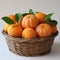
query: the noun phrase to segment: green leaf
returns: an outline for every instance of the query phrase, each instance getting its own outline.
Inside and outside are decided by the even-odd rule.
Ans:
[[[52,13],[49,14],[44,17],[44,19],[45,21],[51,19],[51,16],[54,14]]]
[[[29,14],[30,13],[23,13],[22,15],[23,17]]]
[[[11,18],[4,16],[6,17],[2,17],[2,18],[5,22],[9,24],[13,24],[14,22]]]
[[[48,24],[53,25],[57,25],[57,21],[55,20],[49,20]]]
[[[34,14],[34,13],[32,9],[29,9],[29,14]]]
[[[37,13],[41,13],[39,12],[34,12]]]
[[[19,21],[22,16],[22,14],[20,13],[16,13],[15,16],[17,23]]]

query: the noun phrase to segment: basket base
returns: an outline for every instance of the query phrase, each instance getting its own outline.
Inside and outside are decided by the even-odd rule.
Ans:
[[[11,52],[17,55],[22,56],[27,56],[25,57],[32,56],[40,56],[45,55],[51,52],[51,47],[49,50],[45,52],[40,54],[30,55],[19,54],[15,52],[10,49],[8,50]]]

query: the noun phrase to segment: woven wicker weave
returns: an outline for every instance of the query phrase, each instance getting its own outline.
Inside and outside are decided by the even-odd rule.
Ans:
[[[39,38],[29,39],[19,38],[15,38],[10,36],[6,33],[3,31],[3,35],[5,36],[9,49],[11,51],[16,54],[26,56],[35,56],[45,54],[49,52],[50,52],[51,48],[55,38],[56,35],[57,37],[58,32],[57,32],[51,36],[49,37],[43,38]]]

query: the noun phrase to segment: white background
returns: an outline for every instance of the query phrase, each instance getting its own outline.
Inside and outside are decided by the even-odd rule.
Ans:
[[[60,0],[0,0],[0,60],[60,60],[60,34],[57,36],[52,47],[51,53],[48,54],[43,56],[31,57],[24,57],[16,55],[9,51],[8,48],[7,44],[5,40],[5,39],[1,33],[3,29],[4,25],[4,23],[1,18],[2,17],[7,15],[22,12],[20,13],[28,12],[28,11],[30,8],[34,10],[35,11],[40,11],[46,13],[46,14],[51,13],[53,12],[54,14],[52,17],[52,19],[56,19],[58,21],[58,25],[57,25],[59,33],[60,31]]]

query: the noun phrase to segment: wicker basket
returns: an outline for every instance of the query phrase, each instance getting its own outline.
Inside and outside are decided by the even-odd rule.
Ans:
[[[37,56],[45,54],[49,52],[50,52],[52,45],[56,36],[57,36],[58,32],[57,32],[51,36],[44,38],[39,38],[29,39],[19,38],[15,38],[10,36],[6,33],[4,31],[2,32],[5,37],[10,51],[11,51],[16,54],[26,56],[35,56],[39,55]]]

